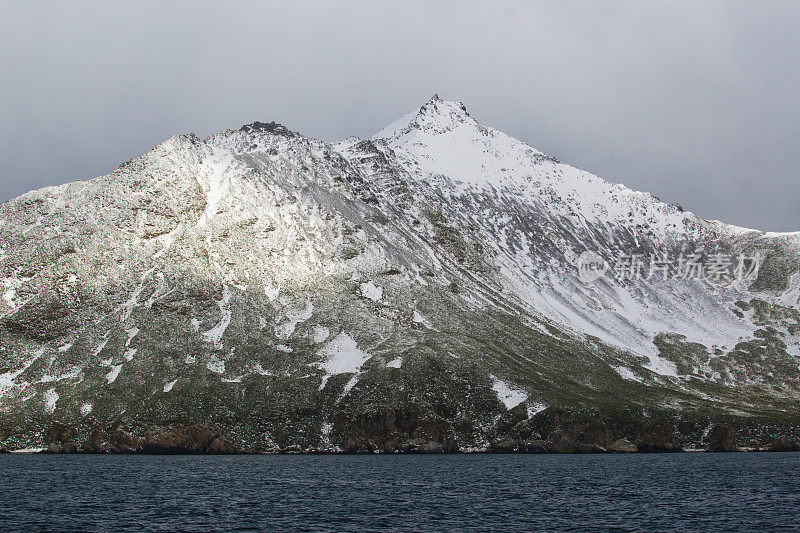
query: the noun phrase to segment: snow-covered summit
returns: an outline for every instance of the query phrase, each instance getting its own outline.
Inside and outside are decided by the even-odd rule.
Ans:
[[[479,129],[480,126],[469,114],[465,105],[460,102],[443,100],[436,94],[419,108],[403,116],[390,124],[374,135],[371,139],[395,142],[416,130],[436,134],[444,133],[462,125],[468,125]]]

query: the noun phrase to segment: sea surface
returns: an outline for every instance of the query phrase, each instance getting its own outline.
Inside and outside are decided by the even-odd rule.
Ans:
[[[195,456],[0,455],[0,531],[243,531],[308,530],[312,531],[463,530],[672,530],[679,531],[784,530],[800,528],[800,454],[749,453],[727,454],[686,453],[655,455],[557,455]]]

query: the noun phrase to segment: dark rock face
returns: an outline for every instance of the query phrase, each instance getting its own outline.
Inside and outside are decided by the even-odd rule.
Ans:
[[[768,451],[773,452],[793,452],[800,451],[800,447],[797,442],[793,441],[786,441],[782,438],[778,437],[772,442],[768,448]]]
[[[607,451],[610,441],[608,428],[605,422],[590,415],[572,414],[560,409],[547,409],[534,417],[532,423],[544,440],[544,449],[550,453],[601,453]]]
[[[575,453],[578,449],[578,444],[569,438],[564,431],[559,430],[551,433],[545,442],[545,448],[548,453]]]
[[[239,451],[232,440],[221,432],[218,427],[208,424],[195,424],[148,428],[142,437],[134,437],[123,424],[117,424],[107,431],[97,424],[92,428],[87,440],[79,447],[76,442],[76,429],[57,422],[46,433],[47,444],[46,453],[138,453],[161,454],[224,454],[235,453]]]
[[[45,432],[44,439],[47,453],[74,453],[78,451],[78,447],[76,441],[76,437],[77,433],[75,429],[60,422],[54,422],[49,429]]]
[[[499,440],[499,439],[491,442],[489,446],[489,451],[492,453],[517,453],[521,452],[524,445],[522,441],[511,439]]]
[[[510,411],[501,416],[495,426],[489,448],[489,452],[504,453],[598,453],[674,452],[683,450],[676,439],[680,438],[683,442],[690,441],[700,423],[692,419],[681,419],[679,426],[669,419],[644,419],[631,413],[615,413],[605,414],[586,412],[577,412],[556,408],[549,408],[528,419],[525,415]]]
[[[102,429],[99,425],[95,425],[92,429],[88,440],[83,445],[81,448],[81,452],[88,453],[108,453],[112,450],[110,444],[106,441],[104,433]]]
[[[713,452],[726,452],[737,451],[738,448],[736,438],[730,425],[725,423],[713,426],[708,436],[708,443],[707,450]]]
[[[129,433],[123,425],[117,425],[111,430],[110,440],[111,450],[115,452],[128,453],[138,451],[141,449],[141,440],[134,437]]]
[[[236,451],[232,441],[227,437],[222,435],[221,431],[214,425],[189,425],[187,426],[176,426],[165,428],[151,428],[145,433],[142,451],[146,453],[165,454],[190,453],[232,453]]]
[[[737,449],[737,444],[730,426],[721,421],[716,423],[716,430],[711,432],[711,437],[703,436],[704,428],[708,427],[709,419],[702,416],[671,417],[662,415],[643,417],[631,412],[612,412],[604,414],[597,412],[578,412],[556,408],[549,408],[529,418],[519,412],[509,411],[500,416],[493,429],[488,451],[495,453],[651,453],[680,452],[684,446],[694,447],[702,445],[707,448],[722,451],[732,451]],[[750,439],[763,435],[758,421],[753,421]],[[790,448],[779,443],[775,447]]]
[[[635,442],[639,452],[650,453],[659,453],[680,451],[680,447],[675,444],[675,426],[672,422],[666,421],[659,421],[643,426],[639,431],[639,439]]]
[[[674,452],[683,450],[678,442],[695,446],[700,444],[700,438],[709,422],[707,418],[644,420],[622,416],[549,408],[530,417],[525,408],[516,408],[500,413],[489,432],[492,436],[484,446],[463,450],[458,445],[458,431],[470,431],[458,417],[455,425],[428,408],[407,404],[403,408],[377,407],[359,412],[340,411],[333,414],[328,425],[328,439],[319,446],[288,446],[266,451],[289,453],[312,452],[363,453],[453,453],[463,451],[485,451],[491,453],[519,453],[538,454]],[[225,429],[209,422],[201,423],[190,422],[144,427],[119,419],[109,428],[96,423],[74,427],[59,421],[54,422],[44,431],[45,453],[133,453],[156,454],[226,454],[264,451],[240,446]],[[702,438],[702,445],[709,451],[729,452],[738,450],[737,438],[730,423],[718,420]],[[775,438],[768,451],[799,451],[796,441]],[[747,434],[746,426],[737,425],[736,430]],[[754,427],[761,436],[765,436],[757,422]]]
[[[458,451],[453,429],[448,421],[431,412],[426,412],[420,409],[412,407],[405,409],[396,409],[386,408],[355,415],[345,412],[339,412],[333,416],[333,427],[332,442],[347,453],[386,452],[450,453]]]
[[[244,125],[239,130],[249,133],[263,133],[279,135],[286,137],[296,137],[299,135],[295,132],[290,130],[283,125],[272,121],[266,123],[258,121],[256,121],[250,124]]]

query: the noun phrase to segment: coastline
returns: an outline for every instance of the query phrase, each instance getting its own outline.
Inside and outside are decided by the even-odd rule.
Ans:
[[[185,456],[198,455],[205,456],[238,455],[331,455],[352,456],[378,455],[382,456],[395,455],[655,455],[719,453],[789,453],[800,452],[800,449],[794,448],[771,449],[767,447],[744,447],[731,450],[715,450],[699,448],[692,448],[655,451],[632,451],[626,452],[610,450],[562,452],[544,450],[535,452],[521,451],[498,451],[489,449],[481,450],[431,451],[414,450],[410,451],[388,451],[356,452],[340,450],[272,451],[240,451],[220,452],[177,450],[148,451],[140,450],[118,451],[88,451],[84,450],[68,451],[54,451],[41,447],[10,450],[0,449],[0,455],[8,454],[13,455],[138,455],[142,456],[157,455],[180,455]]]

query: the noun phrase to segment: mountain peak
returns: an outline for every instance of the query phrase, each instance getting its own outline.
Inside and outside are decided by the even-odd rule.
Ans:
[[[441,99],[438,94],[434,94],[428,101],[419,108],[405,115],[389,125],[373,136],[373,139],[396,139],[414,130],[421,130],[433,133],[443,133],[452,129],[460,124],[470,122],[475,123],[462,102]]]
[[[266,123],[257,121],[250,124],[244,125],[239,130],[249,133],[258,132],[292,137],[297,136],[297,133],[287,128],[283,125],[273,121]]]
[[[440,98],[438,94],[434,94],[419,110],[420,113],[454,113],[469,116],[466,106],[462,102],[445,100]]]

